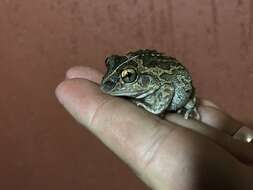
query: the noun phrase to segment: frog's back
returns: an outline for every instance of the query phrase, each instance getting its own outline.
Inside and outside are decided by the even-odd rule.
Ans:
[[[142,60],[142,64],[139,69],[146,73],[156,76],[158,80],[162,83],[169,83],[173,85],[175,92],[173,99],[170,106],[169,110],[176,110],[185,105],[189,101],[190,97],[194,95],[194,91],[190,74],[186,68],[175,58],[168,56],[154,50],[149,50],[140,50],[133,52],[128,53],[128,56],[138,56],[138,58]]]
[[[140,65],[138,69],[144,72],[151,73],[157,76],[160,80],[165,81],[163,82],[169,81],[173,82],[177,77],[177,75],[181,75],[188,76],[189,80],[191,78],[189,73],[185,67],[175,58],[170,56],[165,55],[162,53],[158,52],[155,50],[151,50],[147,49],[143,50],[142,49],[134,52],[129,52],[127,55],[131,57],[138,56],[138,58],[142,60],[142,64]]]

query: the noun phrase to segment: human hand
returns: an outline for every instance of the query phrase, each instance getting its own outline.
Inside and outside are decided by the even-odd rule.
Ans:
[[[150,187],[154,189],[161,190],[169,189],[172,190],[225,189],[236,190],[253,189],[253,144],[241,142],[232,138],[232,136],[243,124],[234,120],[224,113],[216,106],[208,101],[202,100],[199,107],[201,118],[201,122],[193,120],[185,120],[181,115],[175,114],[167,114],[164,121],[157,117],[121,98],[109,96],[101,92],[99,85],[102,74],[95,70],[85,67],[75,67],[68,71],[66,77],[67,79],[58,86],[56,90],[56,94],[59,100],[72,116],[95,135],[108,147],[134,170],[138,177]]]

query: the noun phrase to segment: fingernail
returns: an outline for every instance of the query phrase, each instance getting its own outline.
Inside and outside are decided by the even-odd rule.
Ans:
[[[205,106],[213,107],[214,108],[219,109],[221,108],[212,102],[208,100],[202,100],[202,104]]]

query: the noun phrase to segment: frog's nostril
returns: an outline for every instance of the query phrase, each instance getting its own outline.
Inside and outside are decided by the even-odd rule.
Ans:
[[[112,81],[111,80],[107,80],[107,81],[103,83],[102,88],[103,91],[107,92],[113,89],[115,85],[116,84]]]

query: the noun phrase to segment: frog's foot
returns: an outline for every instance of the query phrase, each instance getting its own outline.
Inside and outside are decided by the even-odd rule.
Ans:
[[[183,113],[183,109],[181,109],[177,110],[178,115],[179,114],[182,114]]]
[[[196,120],[200,120],[201,118],[199,112],[195,106],[193,109],[190,109],[186,110],[185,114],[184,112],[184,118],[187,119],[192,118]]]
[[[184,113],[184,118],[187,119],[192,118],[196,120],[200,120],[201,119],[200,116],[199,112],[197,108],[197,102],[196,97],[193,97],[184,107],[185,112]],[[178,110],[182,113],[182,109]]]
[[[186,108],[182,108],[178,110],[177,109],[177,113],[184,116],[184,119],[188,119],[192,117],[192,113],[191,112],[193,111],[189,110],[185,109]]]
[[[201,117],[199,112],[196,106],[193,110],[194,119],[199,120],[201,120]]]

